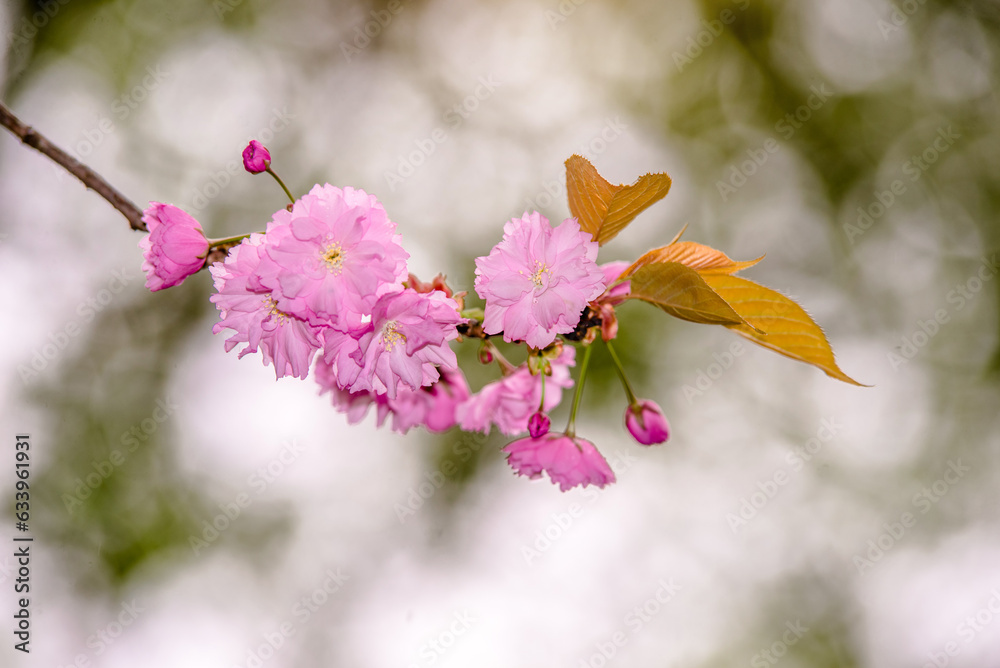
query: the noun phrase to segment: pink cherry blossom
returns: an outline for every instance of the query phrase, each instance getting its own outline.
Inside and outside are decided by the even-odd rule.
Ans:
[[[665,442],[669,437],[669,425],[659,406],[651,400],[639,400],[637,404],[628,406],[625,412],[625,423],[628,430],[638,443],[645,445],[651,445]]]
[[[204,265],[209,249],[209,244],[198,221],[182,210],[172,205],[155,202],[151,202],[149,207],[143,212],[143,219],[150,233],[139,241],[139,247],[144,251],[142,269],[147,274],[146,287],[152,292],[178,285],[187,277],[199,271]]]
[[[392,415],[392,430],[405,434],[413,427],[422,425],[432,432],[443,432],[456,425],[456,407],[469,397],[469,388],[461,370],[441,371],[441,377],[435,384],[414,390],[405,387],[399,388],[395,399],[389,399],[387,395],[374,393],[369,391],[351,392],[340,388],[331,366],[319,359],[316,366],[316,377],[321,387],[321,393],[330,392],[333,405],[339,411],[346,414],[349,424],[356,424],[364,418],[371,406],[375,405],[377,414],[377,425],[381,427],[388,417]]]
[[[251,140],[246,148],[242,152],[243,163],[246,170],[253,174],[257,174],[266,171],[269,165],[271,158],[269,151],[257,140]]]
[[[275,301],[281,310],[317,325],[325,324],[343,328],[348,321],[354,326],[369,312],[377,298],[384,293],[400,289],[402,281],[407,277],[406,260],[409,256],[403,249],[395,226],[375,197],[350,187],[342,189],[327,184],[317,187],[295,202],[291,211],[283,209],[275,213],[267,229],[269,262],[263,263],[259,273],[260,281],[273,290]]]
[[[458,414],[462,430],[488,432],[494,423],[500,431],[508,436],[528,431],[530,417],[538,410],[541,399],[542,385],[541,375],[532,375],[525,364],[497,381],[488,384],[459,407]],[[550,411],[560,404],[563,390],[574,386],[568,369],[575,364],[575,347],[565,346],[559,357],[551,362],[552,375],[545,378],[545,398],[544,411]]]
[[[618,323],[614,307],[626,300],[630,292],[630,280],[614,285],[619,276],[630,266],[628,262],[620,261],[613,261],[600,266],[605,279],[606,290],[591,304],[591,308],[601,317],[601,330],[603,341],[610,341],[617,337]]]
[[[557,335],[574,331],[585,305],[604,291],[605,278],[596,263],[598,245],[587,232],[582,232],[575,219],[568,219],[553,229],[548,220],[536,212],[513,219],[505,225],[503,240],[492,249],[489,256],[476,258],[475,290],[486,301],[483,330],[490,335],[503,332],[505,342],[524,340],[532,348],[543,348],[553,342]]]
[[[239,245],[231,249],[224,263],[216,263],[210,268],[217,293],[209,298],[221,311],[221,321],[213,327],[213,334],[228,328],[236,332],[225,343],[227,353],[240,343],[249,344],[238,353],[240,357],[260,349],[265,365],[273,362],[277,378],[289,375],[304,379],[307,375],[314,355],[321,346],[320,330],[307,322],[279,310],[270,291],[256,282],[254,276],[264,251],[264,235],[253,234]]]
[[[348,389],[352,391],[369,390],[379,394],[384,393],[391,399],[396,398],[397,388],[406,386],[414,390],[433,383],[439,378],[438,366],[446,370],[457,369],[457,358],[447,343],[458,337],[457,324],[462,321],[455,301],[445,296],[443,292],[418,293],[410,288],[380,296],[372,308],[370,321],[357,337],[358,349],[345,356],[341,351],[335,360],[331,360],[328,348],[326,360],[347,368],[352,363],[358,367],[356,379]],[[354,373],[346,368],[338,368],[338,376],[350,377]]]
[[[517,473],[533,479],[540,477],[543,471],[547,473],[552,482],[558,484],[563,492],[578,485],[586,486],[592,484],[601,487],[615,482],[615,476],[608,463],[592,443],[579,437],[572,437],[566,434],[550,432],[538,438],[528,437],[517,440],[505,446],[502,450],[508,454],[508,462]]]
[[[603,274],[606,288],[605,292],[599,296],[598,301],[616,305],[624,301],[630,291],[630,281],[625,281],[611,287],[614,283],[631,264],[625,261],[613,261],[604,264],[599,267]]]

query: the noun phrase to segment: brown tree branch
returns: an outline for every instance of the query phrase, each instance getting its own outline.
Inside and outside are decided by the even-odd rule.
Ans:
[[[0,101],[0,124],[7,128],[25,144],[37,150],[75,176],[88,188],[99,194],[127,218],[132,229],[139,231],[148,231],[142,219],[142,211],[131,201],[90,168],[80,162],[16,117],[4,104]]]

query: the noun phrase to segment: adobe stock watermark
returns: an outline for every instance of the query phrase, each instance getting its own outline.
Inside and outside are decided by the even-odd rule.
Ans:
[[[10,556],[4,556],[0,562],[0,584],[5,583],[13,575],[17,572],[16,564],[12,560]]]
[[[426,138],[414,140],[415,149],[406,154],[397,155],[397,165],[395,171],[388,170],[384,172],[384,179],[393,193],[397,186],[416,173],[437,150],[438,145],[445,143],[449,137],[448,130],[440,126],[435,126]],[[497,89],[502,86],[502,82],[498,81],[493,74],[478,77],[477,84],[471,93],[449,108],[442,116],[450,131],[456,130],[478,110],[481,104],[491,98]]]
[[[661,612],[675,598],[682,588],[673,578],[661,578],[655,583],[656,589],[649,597],[629,610],[622,619],[622,627],[612,633],[604,640],[599,641],[594,645],[595,649],[588,657],[579,661],[577,668],[603,668],[616,657],[621,649]]]
[[[18,52],[30,45],[32,39],[36,37],[40,29],[46,27],[49,23],[70,0],[43,0],[35,4],[39,8],[28,16],[22,16],[20,23],[15,25],[7,35],[7,41],[13,51]]]
[[[410,0],[389,0],[384,9],[370,11],[371,18],[353,27],[354,36],[352,41],[353,45],[341,40],[339,47],[345,59],[348,63],[370,45],[372,40],[378,37],[392,22]]]
[[[168,397],[156,400],[156,406],[149,417],[132,426],[121,435],[120,442],[123,447],[112,449],[107,459],[91,460],[92,471],[74,479],[75,484],[72,493],[63,493],[61,498],[67,511],[71,515],[120,468],[124,465],[130,454],[134,453],[143,444],[174,414],[179,407]]]
[[[909,334],[901,337],[898,345],[887,353],[887,360],[893,371],[897,371],[916,357],[919,352],[940,332],[943,326],[950,322],[952,313],[948,308],[938,308],[929,318],[918,320],[916,328]],[[1000,263],[995,252],[991,258],[982,257],[976,272],[966,280],[954,286],[946,295],[946,302],[954,307],[954,312],[960,311],[980,293],[986,283],[992,280],[1000,270]]]
[[[948,467],[939,479],[921,489],[911,500],[911,505],[919,514],[908,511],[901,514],[898,521],[884,522],[882,526],[883,531],[866,542],[867,550],[854,555],[852,562],[860,575],[864,575],[869,571],[904,537],[908,530],[916,526],[920,516],[925,515],[937,503],[972,469],[968,466],[962,464],[961,459],[947,461]]]
[[[252,504],[254,500],[258,497],[286,471],[305,451],[294,439],[284,443],[280,452],[266,464],[260,467],[247,478],[246,485],[252,491],[242,491],[235,496],[232,501],[218,504],[220,511],[208,520],[202,520],[200,535],[190,534],[188,538],[189,545],[196,557],[216,541]]]
[[[790,483],[796,473],[800,472],[818,453],[844,429],[845,425],[838,422],[836,418],[823,418],[815,436],[786,454],[785,460],[789,469],[777,468],[772,475],[756,483],[757,490],[746,497],[740,498],[740,505],[737,511],[727,513],[725,518],[731,530],[736,533],[759,515],[761,511],[780,491],[784,487]]]
[[[405,503],[398,502],[393,505],[393,509],[400,524],[404,524],[411,517],[415,515],[435,493],[443,487],[447,479],[454,477],[460,469],[459,465],[468,462],[482,447],[488,440],[488,436],[480,432],[470,432],[462,439],[453,444],[449,453],[441,458],[437,469],[424,473],[422,482],[408,488]]]
[[[578,8],[587,2],[587,0],[560,0],[556,10],[548,9],[544,11],[544,16],[551,30],[554,31],[573,14],[575,13]]]
[[[887,189],[873,192],[873,197],[869,204],[857,208],[858,215],[855,223],[845,222],[842,227],[849,243],[854,244],[857,238],[863,236],[908,190],[908,184],[901,178],[897,178],[892,181]],[[914,154],[899,167],[903,176],[908,177],[910,182],[915,183],[963,136],[954,131],[952,125],[938,128],[934,139],[919,155]]]
[[[188,211],[194,214],[204,210],[212,200],[219,196],[232,181],[233,177],[244,172],[242,156],[238,159],[233,159],[227,162],[224,169],[215,172],[207,183],[195,189]],[[287,106],[281,109],[273,108],[271,116],[266,126],[259,129],[253,136],[248,138],[246,143],[253,139],[267,145],[278,135],[290,126],[296,115],[288,111]]]
[[[408,668],[420,668],[433,665],[467,633],[472,629],[474,623],[478,621],[469,611],[463,610],[452,615],[452,620],[447,627],[423,643],[418,652],[419,661],[408,664]]]
[[[71,319],[55,330],[48,333],[45,342],[31,350],[30,364],[18,364],[17,370],[22,382],[26,385],[38,378],[67,348],[72,340],[85,331],[85,326],[95,320],[100,313],[110,305],[117,295],[121,294],[125,288],[138,274],[124,265],[120,270],[111,271],[111,277],[99,291],[79,303],[73,312],[79,317]]]
[[[734,23],[737,17],[736,12],[730,8],[725,8],[719,14],[717,18],[710,21],[705,19],[701,20],[702,29],[695,35],[688,37],[687,46],[684,52],[674,51],[672,55],[674,63],[679,73],[704,53],[724,31],[725,27]],[[750,6],[750,0],[730,0],[731,3],[736,5],[739,11],[744,11]]]
[[[809,628],[803,625],[799,619],[794,622],[786,621],[785,630],[779,639],[774,641],[766,648],[759,650],[751,659],[750,664],[755,668],[767,668],[776,664],[786,655],[789,649],[797,644],[805,634],[809,632]]]
[[[685,384],[682,388],[682,392],[689,405],[693,404],[695,397],[702,397],[724,373],[732,367],[736,359],[743,355],[747,348],[740,339],[731,343],[728,350],[721,353],[713,353],[714,361],[704,369],[699,369],[693,384]]]
[[[612,119],[605,119],[605,124],[594,136],[578,147],[575,153],[584,157],[593,162],[594,158],[602,154],[628,130],[628,125],[621,120],[620,116],[616,116]],[[562,199],[566,197],[566,188],[565,179],[554,179],[542,181],[543,189],[533,196],[525,200],[525,211],[539,211],[547,209],[553,205],[557,199]]]
[[[717,180],[716,187],[723,202],[745,185],[769,160],[771,156],[778,152],[781,146],[774,137],[769,137],[762,142],[761,147],[746,149],[748,159],[730,166],[728,180]],[[786,140],[790,140],[801,128],[813,118],[814,113],[823,107],[834,94],[825,83],[809,87],[811,92],[804,103],[775,123],[774,130]]]
[[[890,35],[901,30],[908,22],[913,15],[917,13],[921,6],[925,4],[926,0],[905,0],[899,5],[891,4],[892,9],[889,13],[889,21],[879,18],[876,24],[884,40],[888,40]]]
[[[102,655],[121,637],[125,630],[134,623],[146,609],[137,601],[134,597],[131,601],[122,601],[119,612],[110,622],[87,637],[85,642],[89,652],[83,652],[76,654],[71,662],[64,664],[60,664],[58,668],[93,668],[92,658],[96,659]]]
[[[278,623],[273,630],[261,634],[262,642],[248,649],[242,664],[234,664],[234,668],[262,668],[285,644],[293,636],[312,619],[313,615],[329,602],[333,596],[337,594],[352,577],[338,568],[324,570],[324,579],[307,594],[301,596],[291,608],[287,617]]]
[[[964,618],[962,622],[957,625],[952,639],[946,641],[940,651],[930,651],[926,653],[928,659],[920,668],[945,668],[951,664],[952,659],[960,655],[965,646],[969,645],[982,632],[992,625],[1000,616],[1000,588],[995,587],[989,592],[990,597],[976,610]]]
[[[130,90],[117,97],[111,104],[111,111],[114,117],[119,123],[124,121],[149,97],[151,93],[157,89],[164,80],[171,76],[170,72],[165,71],[158,65],[146,67],[146,74],[141,81]],[[102,116],[93,127],[83,131],[83,138],[70,146],[69,152],[80,161],[91,154],[118,128],[110,116]]]
[[[228,13],[232,12],[239,6],[243,4],[244,0],[214,0],[212,6],[218,18],[221,19]]]
[[[582,489],[580,493],[587,501],[587,506],[577,503],[571,503],[565,512],[552,513],[546,526],[535,531],[531,544],[526,543],[522,544],[520,551],[527,565],[531,566],[575,525],[578,519],[583,516],[586,509],[596,503],[602,496],[602,491],[595,487],[587,486]],[[613,452],[607,458],[608,464],[617,477],[622,475],[633,466],[638,459],[627,452]]]

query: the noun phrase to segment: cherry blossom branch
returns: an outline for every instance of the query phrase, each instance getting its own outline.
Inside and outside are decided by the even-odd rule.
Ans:
[[[147,227],[142,218],[143,213],[138,207],[97,173],[51,142],[44,136],[23,122],[0,101],[0,123],[27,145],[37,150],[76,177],[88,188],[100,195],[125,216],[133,230],[147,231]]]

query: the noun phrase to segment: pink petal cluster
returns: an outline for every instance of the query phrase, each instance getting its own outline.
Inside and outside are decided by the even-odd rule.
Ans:
[[[437,433],[445,431],[457,425],[456,408],[469,397],[469,388],[461,370],[442,370],[440,379],[433,384],[414,390],[407,388],[400,389],[394,400],[385,395],[367,391],[351,392],[340,388],[337,383],[336,376],[331,367],[320,359],[316,366],[316,376],[323,392],[330,392],[333,405],[338,411],[347,414],[349,424],[356,424],[366,416],[370,407],[375,405],[377,414],[377,425],[382,426],[388,417],[392,415],[392,429],[405,434],[413,427],[423,425],[430,431]]]
[[[615,282],[630,265],[622,260],[604,264],[600,267],[604,275],[606,288],[604,292],[592,303],[591,308],[601,317],[601,333],[604,341],[612,340],[617,337],[618,325],[614,307],[627,299],[630,292],[630,281],[624,281],[615,285]]]
[[[240,358],[249,353],[261,350],[265,365],[273,363],[278,378],[288,375],[304,379],[308,374],[314,355],[321,346],[321,331],[307,322],[279,310],[269,289],[261,285],[256,275],[264,250],[264,235],[253,234],[239,245],[231,249],[224,263],[216,263],[210,268],[217,292],[210,299],[221,312],[221,320],[213,328],[213,333],[218,333],[224,329],[232,329],[235,333],[225,342],[227,353],[240,343],[249,344],[238,353]]]
[[[483,329],[488,335],[503,332],[505,341],[524,341],[532,348],[544,348],[553,342],[557,335],[572,332],[578,323],[584,307],[604,291],[605,277],[596,263],[598,247],[589,234],[581,230],[575,219],[568,219],[553,229],[548,220],[536,212],[513,219],[505,225],[503,240],[493,248],[488,256],[476,258],[475,290],[485,302]]]
[[[497,381],[488,384],[461,406],[458,411],[460,425],[463,430],[489,432],[493,424],[502,432],[508,436],[528,431],[530,417],[538,410],[542,392],[542,379],[540,375],[532,375],[526,365],[521,365],[516,370]],[[551,362],[552,375],[545,378],[545,396],[544,411],[550,411],[562,401],[562,390],[573,386],[569,368],[575,364],[575,348],[566,345],[558,358]]]
[[[295,202],[290,212],[284,209],[275,213],[267,229],[267,254],[269,261],[260,271],[260,281],[272,290],[279,309],[318,325],[328,325],[345,330],[358,324],[382,294],[399,289],[407,276],[406,261],[409,256],[402,247],[395,226],[375,197],[349,187],[342,189],[327,184],[317,187]]]
[[[379,412],[379,424],[393,414],[393,428],[403,432],[420,423],[437,432],[455,425],[458,406],[469,398],[469,390],[449,343],[458,337],[459,307],[442,278],[422,292],[403,287],[407,256],[381,204],[361,190],[317,186],[290,208],[275,213],[265,235],[254,234],[232,249],[224,262],[211,267],[218,293],[212,297],[222,316],[214,331],[229,329],[235,332],[226,342],[227,351],[245,342],[239,356],[261,350],[265,364],[274,363],[276,375],[306,377],[318,350],[324,350],[315,368],[321,391],[331,393],[335,406],[347,414],[350,422],[360,421],[373,403]]]
[[[143,212],[143,221],[150,232],[139,243],[144,259],[142,270],[147,274],[146,287],[153,292],[180,284],[184,279],[200,270],[204,265],[209,249],[209,244],[198,221],[182,210],[172,205],[155,202],[151,202],[149,207]]]
[[[326,338],[325,358],[343,388],[353,392],[370,391],[395,399],[398,388],[405,386],[415,390],[434,382],[439,378],[438,368],[457,369],[457,358],[447,343],[459,336],[456,327],[462,320],[457,310],[457,304],[441,292],[419,293],[411,288],[382,295],[373,305],[368,324],[347,332],[332,331]]]
[[[549,432],[537,438],[533,437],[522,438],[507,445],[502,450],[508,454],[508,462],[517,473],[533,479],[540,477],[543,470],[563,492],[578,485],[586,486],[591,484],[602,487],[615,481],[615,476],[610,466],[593,444],[587,440],[562,433]]]
[[[654,402],[650,400],[640,400],[636,405],[627,407],[625,413],[625,423],[628,430],[635,440],[642,445],[651,445],[665,442],[669,437],[670,432],[668,423],[660,407]]]

